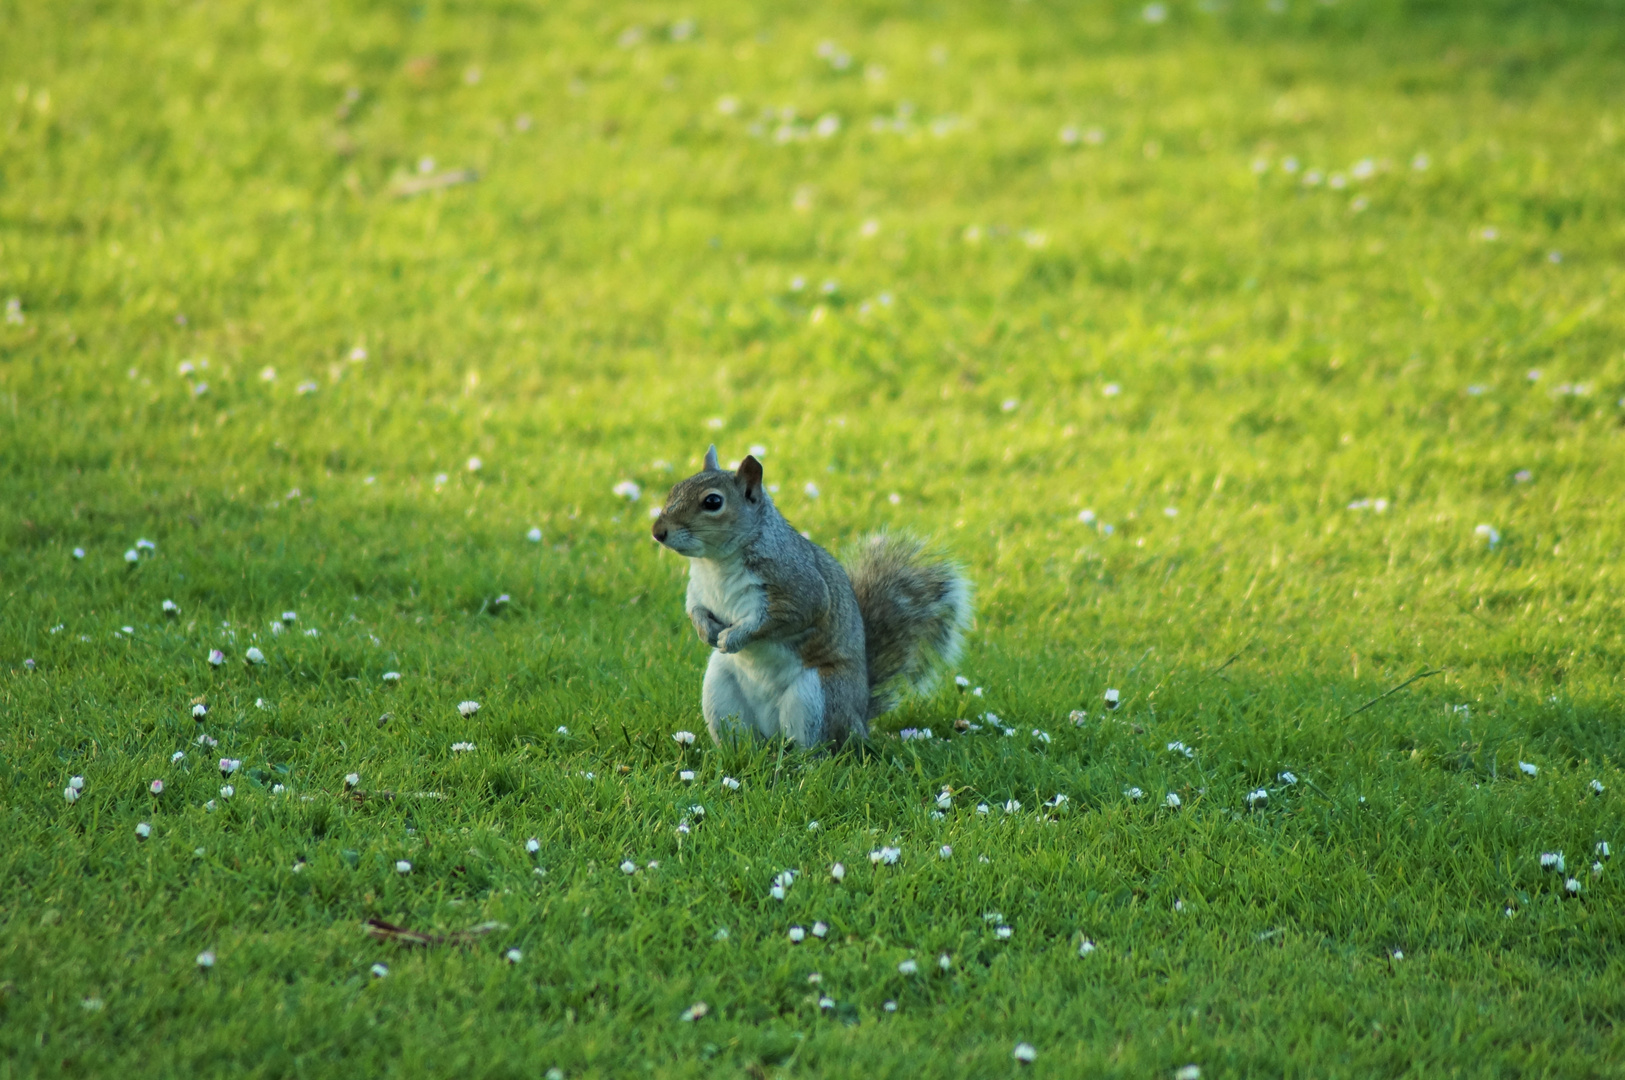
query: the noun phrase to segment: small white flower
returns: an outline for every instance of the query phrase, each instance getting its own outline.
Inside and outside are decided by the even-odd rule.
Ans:
[[[1611,847],[1608,841],[1599,841],[1595,846],[1595,853],[1604,859],[1611,858]]]
[[[151,834],[151,827],[149,823],[141,822],[135,828],[136,835],[143,840],[147,839]]]
[[[68,785],[75,790],[82,791],[85,786],[85,782],[83,776],[76,775],[71,777]]]
[[[681,745],[687,746],[693,744],[695,740],[695,735],[691,731],[681,730],[673,734],[673,739]]]
[[[387,683],[398,683],[402,677],[400,672],[396,671],[389,671],[382,674],[382,680]]]
[[[516,965],[521,962],[523,955],[521,951],[517,948],[511,948],[504,954],[507,962],[511,965]]]
[[[240,759],[221,758],[219,762],[219,769],[223,775],[228,775],[239,770],[241,763]]]
[[[245,659],[251,664],[260,664],[265,661],[265,657],[263,653],[259,648],[250,646],[245,653]]]
[[[694,770],[682,770],[678,773],[680,781],[687,783],[693,782],[695,778],[695,774]]]
[[[945,859],[952,857],[953,851],[951,845],[944,844],[939,849],[939,857]]]
[[[1032,737],[1037,739],[1043,743],[1048,744],[1052,742],[1052,738],[1050,734],[1039,729],[1033,729],[1031,733]]]
[[[86,554],[84,549],[80,547],[76,547],[72,550],[72,554],[75,559],[84,559]]]
[[[798,926],[792,926],[787,933],[791,942],[799,944],[804,940],[806,933],[802,927]]]
[[[398,860],[395,864],[395,870],[400,874],[404,875],[410,873],[413,864],[406,860]]]
[[[690,1022],[702,1018],[709,1013],[709,1007],[704,1001],[697,1001],[679,1016],[679,1021]],[[563,1080],[563,1071],[557,1068],[549,1070],[543,1080]],[[725,940],[727,936],[727,929],[718,929],[716,940]]]
[[[216,800],[210,799],[204,805],[206,812],[214,812],[217,808]]]
[[[357,773],[353,772],[345,775],[344,782],[346,787],[351,788],[359,786],[362,777]]]
[[[198,703],[193,705],[191,713],[195,720],[201,720],[205,718],[208,712],[207,704],[202,703]]]
[[[1475,535],[1482,538],[1486,539],[1491,547],[1495,546],[1501,538],[1499,532],[1492,526],[1488,524],[1479,524],[1475,529]]]
[[[566,736],[570,734],[568,727],[561,724],[556,730],[557,734]]]
[[[1594,877],[1600,877],[1604,869],[1603,863],[1599,861],[1592,863],[1592,872]]]
[[[286,790],[286,786],[280,783],[275,783],[271,789],[271,793],[273,796],[285,794]]]
[[[1253,808],[1268,801],[1268,793],[1266,789],[1260,788],[1248,793],[1246,797],[1246,801],[1249,807]]]
[[[1109,689],[1105,692],[1104,699],[1105,704],[1108,709],[1116,709],[1120,703],[1120,691],[1116,689]]]
[[[542,530],[538,527],[532,527],[526,534],[529,541],[535,543],[540,543],[543,538]]]
[[[270,703],[262,697],[255,699],[255,706],[260,709],[264,710],[272,708],[271,707]]]
[[[220,796],[223,798],[231,798],[234,794],[234,787],[228,784],[221,787],[220,792]]]
[[[689,812],[696,817],[704,817],[706,813],[706,808],[702,805],[697,804],[689,807]]]
[[[133,548],[127,550],[124,554],[125,561],[130,564],[136,564],[139,560],[139,553]]]
[[[1592,779],[1588,785],[1590,789],[1594,794],[1599,795],[1603,794],[1605,790],[1604,786],[1598,779]]]
[[[527,853],[534,855],[538,853],[541,847],[539,839],[534,837],[527,840],[525,844],[525,849]]]
[[[200,733],[196,741],[197,745],[206,746],[213,748],[218,746],[218,740],[206,733]]]
[[[1169,792],[1165,798],[1165,805],[1170,809],[1179,809],[1183,803],[1177,793]]]
[[[915,975],[918,971],[918,964],[914,959],[910,958],[904,960],[899,963],[898,968],[899,973],[906,975]]]
[[[1201,1073],[1199,1065],[1193,1064],[1188,1064],[1175,1071],[1174,1080],[1200,1080]]]
[[[822,939],[828,934],[829,928],[828,924],[822,921],[816,921],[811,929],[811,933],[816,937]]]
[[[1097,946],[1089,938],[1084,938],[1080,944],[1079,951],[1079,956],[1087,956],[1096,951]]]
[[[225,660],[225,656],[223,652],[217,649],[211,649],[208,654],[208,663],[212,666],[221,666]]]
[[[836,1002],[831,998],[827,996],[821,996],[818,1000],[819,1009],[827,1011],[835,1008]]]
[[[995,929],[996,936],[1001,940],[1009,940],[1013,934],[1013,929],[1006,925],[1001,925]]]
[[[460,702],[457,707],[459,713],[462,717],[467,718],[472,716],[480,710],[480,703],[470,700]]]
[[[196,963],[198,967],[206,969],[214,966],[216,959],[215,953],[211,950],[205,950],[197,955],[196,959]]]
[[[66,787],[63,791],[65,799],[70,804],[76,801],[80,796],[79,790],[72,787]]]
[[[629,859],[623,861],[620,865],[620,869],[624,874],[631,875],[636,872],[638,866]]]
[[[1194,758],[1194,751],[1181,741],[1167,743],[1167,751],[1180,754],[1188,758]]]
[[[936,803],[939,808],[946,809],[952,807],[952,795],[951,790],[945,787],[939,794],[936,799]]]
[[[371,966],[370,971],[371,975],[375,978],[384,978],[389,974],[389,970],[386,965],[381,963],[375,963]]]
[[[153,779],[149,785],[149,791],[154,795],[161,794],[164,789],[164,781],[161,779]]]
[[[962,675],[956,675],[954,681],[956,686],[962,690],[967,688],[971,685],[969,679]]]
[[[1539,771],[1538,766],[1531,763],[1520,761],[1518,764],[1520,771],[1530,776],[1536,776]]]
[[[785,900],[787,895],[787,891],[783,885],[775,884],[770,889],[770,895],[773,899],[781,901]]]
[[[641,488],[637,483],[631,480],[623,480],[612,487],[612,493],[626,499],[631,502],[636,502],[641,496]]]
[[[1017,800],[1011,799],[1004,804],[1003,809],[1005,813],[1010,814],[1019,812],[1023,805]]]
[[[844,880],[846,872],[843,864],[837,862],[832,865],[829,872],[832,879],[838,882]]]
[[[724,776],[721,781],[722,786],[730,790],[739,790],[742,785],[740,781],[732,777]]]
[[[480,471],[483,466],[482,459],[477,456],[471,456],[467,459],[466,468],[468,472],[473,473]]]
[[[820,827],[820,822],[816,820],[808,822],[807,829],[809,831],[817,831]]]
[[[1124,790],[1124,795],[1132,800],[1137,801],[1142,798],[1144,794],[1143,790],[1136,786]]]
[[[1392,958],[1396,961],[1400,961],[1404,959],[1404,954],[1402,950],[1397,948],[1392,951]]]
[[[164,614],[169,615],[175,615],[179,613],[179,607],[171,600],[167,599],[162,602],[161,608]]]
[[[987,815],[991,811],[987,803],[979,803],[976,807],[976,812],[980,815]]]
[[[1031,1063],[1036,1059],[1037,1051],[1031,1044],[1023,1042],[1017,1044],[1012,1053],[1015,1060],[1025,1064]],[[1161,5],[1148,5],[1148,11],[1152,8],[1161,9]],[[1160,18],[1151,21],[1161,21]]]
[[[898,1009],[897,1001],[889,999],[883,1003],[883,1010],[889,1012],[896,1012]]]
[[[171,763],[177,763],[184,759],[186,751],[178,750],[171,755]]]
[[[452,752],[473,752],[476,748],[476,744],[468,741],[461,741],[451,744],[450,748]]]
[[[1298,782],[1298,778],[1290,771],[1279,773],[1279,780],[1288,785],[1294,785]]]
[[[298,617],[296,611],[288,610],[281,613],[281,620],[286,624],[291,624],[297,621]]]
[[[1565,889],[1571,895],[1578,895],[1581,890],[1581,885],[1580,881],[1574,878],[1569,878],[1565,883]]]

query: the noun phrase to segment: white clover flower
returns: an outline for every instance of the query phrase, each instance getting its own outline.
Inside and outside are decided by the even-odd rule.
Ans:
[[[956,675],[954,679],[955,684],[961,691],[969,687],[970,683],[969,679],[962,675]]]
[[[953,853],[953,849],[950,845],[944,844],[939,849],[939,857],[945,859],[950,858]]]
[[[398,683],[402,677],[401,673],[397,671],[388,671],[382,674],[382,680],[387,683]]]
[[[476,750],[476,744],[469,741],[462,741],[451,744],[450,750],[455,753],[464,752],[471,752]]]
[[[199,968],[207,969],[211,968],[215,965],[216,959],[215,953],[211,950],[205,950],[197,955],[195,962]]]
[[[162,602],[161,609],[164,614],[169,615],[178,615],[180,608],[171,600],[167,599]]]
[[[1009,940],[1013,934],[1013,929],[1006,925],[1001,925],[995,929],[996,936],[1001,940]]]
[[[1602,795],[1605,790],[1604,786],[1598,779],[1592,779],[1589,783],[1589,788],[1595,795]]]
[[[271,789],[271,793],[273,796],[285,794],[286,790],[286,786],[280,783],[275,783]]]
[[[457,706],[458,713],[463,717],[467,718],[472,716],[480,710],[480,703],[475,701],[470,700],[461,702]]]
[[[631,875],[635,873],[637,869],[637,865],[628,858],[620,864],[620,869],[624,874]]]
[[[1532,777],[1537,775],[1539,771],[1538,766],[1531,763],[1520,761],[1518,764],[1520,771]]]
[[[612,493],[626,499],[631,502],[636,502],[641,496],[641,487],[632,480],[623,480],[612,487]]]
[[[1139,787],[1136,786],[1124,789],[1124,795],[1132,800],[1137,801],[1143,797],[1144,793]]]
[[[822,921],[816,921],[811,929],[811,933],[816,937],[822,939],[828,934],[829,928],[828,924]]]
[[[1012,1053],[1015,1060],[1024,1064],[1030,1064],[1036,1059],[1037,1051],[1031,1044],[1023,1042],[1017,1044]],[[1148,6],[1148,10],[1153,7],[1161,9],[1161,5],[1154,4]],[[1158,19],[1152,21],[1162,21]]]
[[[538,853],[541,847],[540,839],[532,837],[526,841],[524,846],[527,853],[534,855]]]
[[[1565,883],[1565,889],[1571,895],[1578,895],[1581,890],[1581,883],[1578,879],[1570,878]]]
[[[532,527],[526,534],[528,541],[535,543],[540,543],[543,537],[542,530],[538,527]]]
[[[1253,808],[1268,801],[1268,793],[1266,789],[1260,788],[1248,793],[1246,797],[1246,801],[1249,807]]]
[[[680,780],[685,783],[689,783],[693,782],[695,778],[695,774],[694,770],[681,770],[678,775]]]
[[[245,653],[245,658],[248,663],[253,664],[261,664],[265,662],[265,657],[263,653],[259,648],[250,646]]]
[[[1084,938],[1079,947],[1079,956],[1087,956],[1096,951],[1097,946],[1090,939]]]
[[[1182,806],[1182,801],[1177,793],[1169,792],[1165,798],[1165,805],[1170,809],[1178,809]]]
[[[412,865],[408,860],[397,860],[394,865],[396,872],[403,875],[411,873]]]
[[[789,928],[788,935],[791,942],[798,944],[804,940],[806,933],[804,929],[800,926],[793,926]]]
[[[521,962],[523,955],[521,951],[517,948],[510,948],[504,955],[508,964],[512,965],[516,965]]]
[[[568,736],[570,733],[568,727],[561,724],[556,730],[556,734]]]
[[[741,781],[729,776],[724,776],[721,781],[722,786],[730,790],[739,790],[742,786]]]
[[[351,788],[358,787],[361,781],[361,776],[357,773],[353,772],[346,775],[344,779],[344,783],[347,788]]]
[[[225,660],[225,654],[221,651],[217,649],[211,649],[208,654],[207,661],[212,666],[221,666]]]
[[[672,737],[675,741],[681,745],[687,746],[692,745],[695,741],[695,737],[694,733],[685,730],[681,730],[674,733]]]
[[[372,965],[370,969],[371,975],[375,978],[385,978],[389,973],[389,968],[384,964],[380,962]]]
[[[829,872],[832,879],[838,882],[844,880],[846,872],[843,864],[837,862],[832,865]]]
[[[64,788],[63,792],[65,800],[70,804],[76,802],[80,795],[80,790],[71,787]]]
[[[221,758],[219,762],[219,768],[223,776],[233,773],[239,770],[241,765],[240,759]]]
[[[220,796],[223,798],[231,798],[234,794],[234,787],[228,784],[221,787],[220,792]]]
[[[918,971],[918,964],[914,959],[910,958],[901,961],[898,965],[898,972],[904,975],[915,975]]]
[[[208,710],[207,705],[200,702],[192,706],[191,714],[195,720],[201,720],[206,717]]]
[[[1108,709],[1116,709],[1120,703],[1120,691],[1116,689],[1109,689],[1105,692],[1104,699],[1105,704]]]

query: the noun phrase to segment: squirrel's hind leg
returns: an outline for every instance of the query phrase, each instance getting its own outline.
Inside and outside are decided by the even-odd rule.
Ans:
[[[814,747],[825,741],[826,707],[823,681],[816,670],[806,669],[794,678],[779,698],[779,732],[803,749]]]
[[[713,651],[708,663],[702,690],[702,711],[714,740],[720,743],[743,739],[747,741],[764,733],[760,718],[742,685],[731,656]]]

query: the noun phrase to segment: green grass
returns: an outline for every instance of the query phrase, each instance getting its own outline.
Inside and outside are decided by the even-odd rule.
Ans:
[[[1625,37],[1617,6],[1414,3],[1168,5],[1160,25],[1132,4],[654,6],[646,4],[0,2],[0,301],[0,353],[0,1075],[879,1076],[1245,1076],[1619,1075],[1625,1068],[1625,961],[1618,868],[1589,869],[1597,841],[1620,845],[1625,518],[1625,202]],[[979,590],[979,617],[960,669],[985,696],[945,689],[888,717],[869,745],[826,756],[673,742],[698,716],[703,651],[682,614],[684,564],[649,541],[647,508],[716,441],[726,462],[758,443],[786,516],[830,547],[882,525],[926,533],[961,557]],[[369,916],[432,932],[504,924],[473,944],[411,949],[364,936]],[[398,198],[425,158],[478,180]],[[1016,734],[953,733],[953,721],[991,711]],[[1562,850],[1580,897],[1538,861]],[[791,945],[787,929],[821,920],[829,936]],[[802,872],[781,903],[768,890],[784,868]],[[218,757],[244,763],[221,799]]]

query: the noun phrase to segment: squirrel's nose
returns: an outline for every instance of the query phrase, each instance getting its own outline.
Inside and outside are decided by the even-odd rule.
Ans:
[[[669,528],[662,522],[657,522],[653,527],[652,532],[654,539],[659,542],[664,543],[669,535]]]

